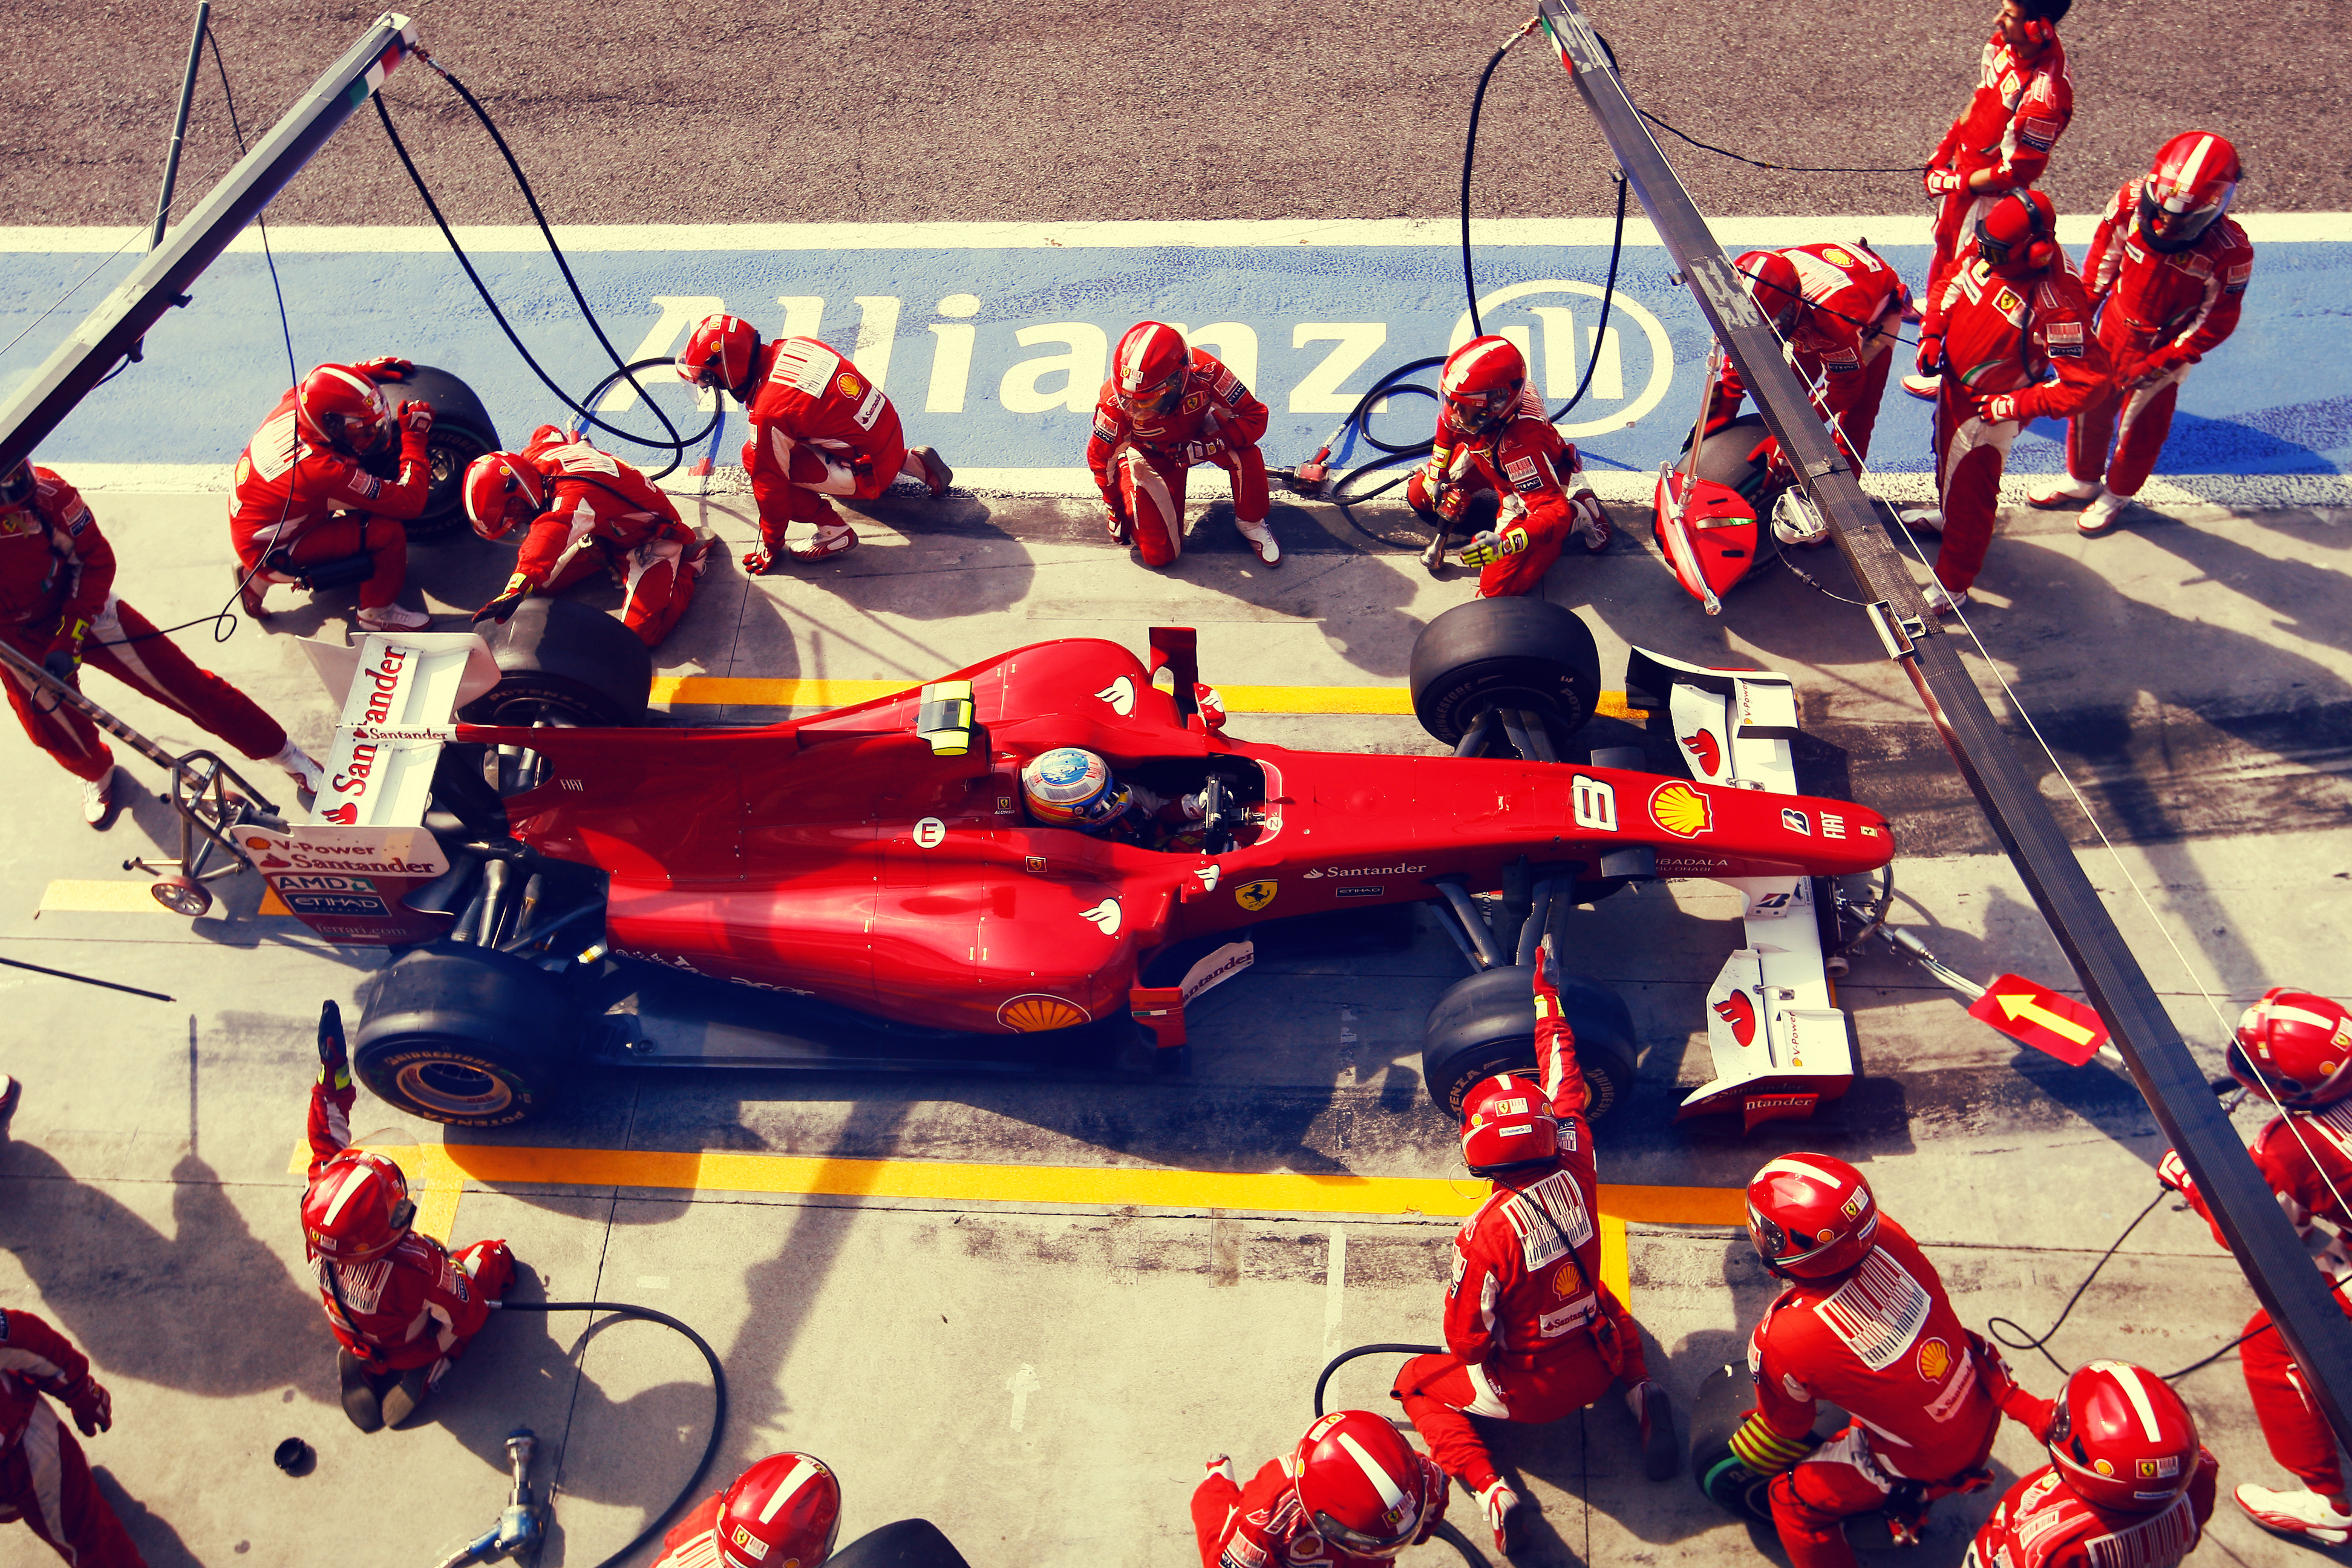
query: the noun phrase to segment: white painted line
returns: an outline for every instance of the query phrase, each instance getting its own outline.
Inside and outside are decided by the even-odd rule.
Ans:
[[[1327,1362],[1343,1348],[1341,1342],[1346,1277],[1347,1235],[1345,1227],[1334,1225],[1329,1232],[1323,1332],[1323,1352]]]
[[[1024,1431],[1028,1397],[1041,1386],[1034,1366],[1024,1363],[1005,1380],[1004,1386],[1012,1394],[1009,1422],[1011,1430],[1016,1433]]]
[[[1458,223],[1451,219],[1335,219],[1014,223],[556,226],[555,234],[566,252],[777,251],[1159,247],[1197,249],[1293,247],[1453,247],[1459,243]],[[1710,229],[1727,248],[1781,246],[1833,237],[1867,237],[1879,245],[1924,245],[1931,242],[1932,215],[1923,212],[1864,216],[1738,216],[1711,219]],[[269,230],[271,250],[284,254],[438,252],[446,248],[437,228],[408,226],[279,226]],[[1612,222],[1605,217],[1473,220],[1474,245],[1502,247],[1590,247],[1608,245]],[[0,226],[0,252],[47,254],[109,253],[144,235],[145,227]],[[2235,213],[2231,215],[2256,243],[2352,241],[2352,213]],[[454,230],[469,253],[531,252],[544,248],[539,231],[532,226],[478,226]],[[2061,216],[2059,238],[2073,245],[2087,242],[2097,215]],[[1662,244],[1649,222],[1629,216],[1624,243],[1652,248]],[[247,229],[229,246],[230,253],[260,254],[259,231]]]

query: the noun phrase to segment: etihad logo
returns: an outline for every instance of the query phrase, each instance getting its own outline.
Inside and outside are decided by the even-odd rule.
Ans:
[[[1675,780],[1660,785],[1651,795],[1648,807],[1654,822],[1662,830],[1677,837],[1693,838],[1713,828],[1711,806],[1706,796],[1689,784]]]

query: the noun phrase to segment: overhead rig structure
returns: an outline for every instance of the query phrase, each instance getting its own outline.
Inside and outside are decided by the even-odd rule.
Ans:
[[[1890,659],[1901,665],[1989,822],[2119,1047],[2132,1079],[2190,1173],[2259,1300],[2286,1339],[2338,1440],[2352,1444],[2352,1325],[2333,1300],[2034,784],[1961,660],[1959,647],[1928,610],[1882,522],[1885,507],[1863,489],[1853,466],[1835,445],[1772,331],[1629,95],[1606,45],[1574,0],[1538,0],[1538,13],[1546,34],[1715,335],[1733,361],[1864,592],[1865,613]]]

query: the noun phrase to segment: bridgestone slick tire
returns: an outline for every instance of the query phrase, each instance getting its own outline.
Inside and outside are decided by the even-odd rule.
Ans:
[[[443,1124],[481,1128],[509,1127],[529,1121],[553,1101],[578,1049],[583,1029],[572,997],[556,979],[529,963],[493,952],[460,947],[415,951],[403,956],[381,973],[355,1035],[352,1055],[354,1074],[373,1094],[405,1111]]]
[[[1431,1098],[1443,1110],[1458,1119],[1464,1096],[1479,1079],[1502,1072],[1537,1073],[1532,968],[1514,966],[1488,970],[1451,986],[1432,1009],[1425,1028],[1423,1076]],[[1638,1052],[1629,1011],[1619,995],[1596,980],[1565,973],[1556,981],[1565,1017],[1575,1036],[1577,1059],[1589,1086],[1588,1121],[1598,1121],[1631,1093],[1637,1074]]]

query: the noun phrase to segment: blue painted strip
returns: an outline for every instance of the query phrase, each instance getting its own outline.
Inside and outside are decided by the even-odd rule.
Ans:
[[[1090,404],[1108,345],[1131,321],[1150,317],[1184,323],[1240,370],[1275,411],[1265,447],[1277,464],[1304,458],[1381,369],[1445,351],[1464,315],[1454,254],[1433,245],[1303,246],[584,251],[572,263],[617,346],[631,355],[674,350],[699,300],[715,300],[772,332],[790,323],[846,349],[898,401],[912,438],[939,445],[961,469],[1068,469],[1082,464]],[[2263,244],[2242,327],[2189,382],[2159,474],[2343,474],[2352,466],[2352,242],[2311,239]],[[287,383],[276,311],[261,257],[234,252],[199,281],[192,307],[170,314],[148,338],[146,360],[93,395],[43,447],[51,463],[226,465]],[[446,251],[281,253],[278,262],[301,363],[390,353],[451,369],[478,389],[510,442],[563,411],[520,363]],[[1621,264],[1619,304],[1591,395],[1565,423],[1596,468],[1649,469],[1673,454],[1693,413],[1707,334],[1659,248],[1628,246]],[[1555,404],[1571,389],[1591,351],[1606,246],[1483,247],[1477,256],[1488,328],[1523,334]],[[543,253],[497,251],[476,259],[541,362],[576,394],[608,369]],[[18,253],[0,278],[0,342],[16,335],[90,266],[88,252]],[[17,386],[131,265],[125,254],[0,358],[0,394]],[[1891,391],[1875,441],[1875,467],[1895,472],[1928,468],[1927,406]],[[2055,471],[2061,429],[2045,422],[2019,442],[2014,470]],[[1380,426],[1391,440],[1426,436],[1431,405],[1404,398]],[[1880,247],[1916,286],[1928,260],[1922,245]],[[683,424],[688,395],[673,383],[660,395]],[[856,348],[862,326],[888,353]]]

